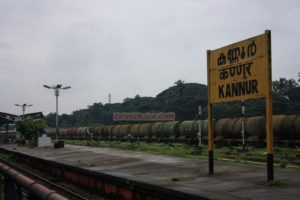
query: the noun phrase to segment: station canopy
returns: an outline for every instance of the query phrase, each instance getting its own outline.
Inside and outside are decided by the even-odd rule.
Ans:
[[[0,126],[5,125],[3,124],[13,123],[15,122],[18,116],[16,115],[6,113],[0,112]]]
[[[1,112],[0,113],[0,126],[5,125],[3,124],[15,123],[17,121],[22,119],[22,115],[19,116],[17,115]],[[29,113],[24,115],[24,118],[27,119],[37,119],[44,118],[44,116],[42,112],[36,112],[34,113]]]

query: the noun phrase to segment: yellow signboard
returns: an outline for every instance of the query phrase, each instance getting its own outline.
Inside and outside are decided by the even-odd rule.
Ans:
[[[267,84],[270,79],[270,71],[268,61],[268,44],[268,34],[266,33],[249,39],[218,49],[208,52],[208,69],[209,101],[211,104],[223,102],[235,101],[254,98],[266,97],[269,90]]]
[[[212,127],[212,104],[217,103],[242,100],[255,98],[266,97],[266,122],[267,156],[267,165],[268,181],[272,181],[274,176],[273,165],[273,140],[272,117],[272,95],[271,50],[271,31],[266,30],[264,34],[218,49],[212,51],[208,50],[207,55],[208,83],[208,138],[209,172],[211,175],[214,173],[213,160],[214,133]]]

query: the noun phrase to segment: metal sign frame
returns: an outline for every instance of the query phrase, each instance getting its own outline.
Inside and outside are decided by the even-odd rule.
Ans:
[[[209,174],[214,174],[213,148],[214,144],[214,134],[212,126],[212,105],[217,103],[234,101],[266,97],[266,130],[267,152],[267,173],[268,181],[272,181],[274,178],[273,161],[273,140],[272,117],[272,82],[271,49],[271,30],[266,30],[264,34],[260,35],[211,51],[212,50],[207,50],[207,69],[208,91],[208,152]]]

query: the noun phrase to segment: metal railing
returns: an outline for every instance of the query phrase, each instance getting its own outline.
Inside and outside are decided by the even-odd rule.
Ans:
[[[68,199],[60,195],[54,191],[49,189],[33,180],[27,177],[15,170],[0,162],[0,200],[22,200],[26,199],[33,200],[66,200]]]

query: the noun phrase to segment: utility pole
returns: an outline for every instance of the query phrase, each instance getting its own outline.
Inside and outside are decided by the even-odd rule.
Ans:
[[[201,131],[202,127],[202,109],[201,105],[197,108],[199,109],[198,111],[199,127],[198,137],[199,141],[198,145],[199,149],[199,153],[201,153],[202,149],[202,129]]]
[[[62,87],[62,84],[58,84],[53,86],[43,85],[43,86],[48,89],[53,89],[55,91],[56,103],[56,136],[55,140],[58,141],[58,99],[59,93],[61,89],[64,90],[72,88],[70,86],[64,87]]]
[[[241,113],[242,111],[241,125],[242,127],[241,126],[242,141],[242,147],[244,151],[245,145],[245,102],[243,99],[241,102],[241,106],[242,110]]]
[[[109,92],[108,97],[108,103],[111,104],[111,94]]]

